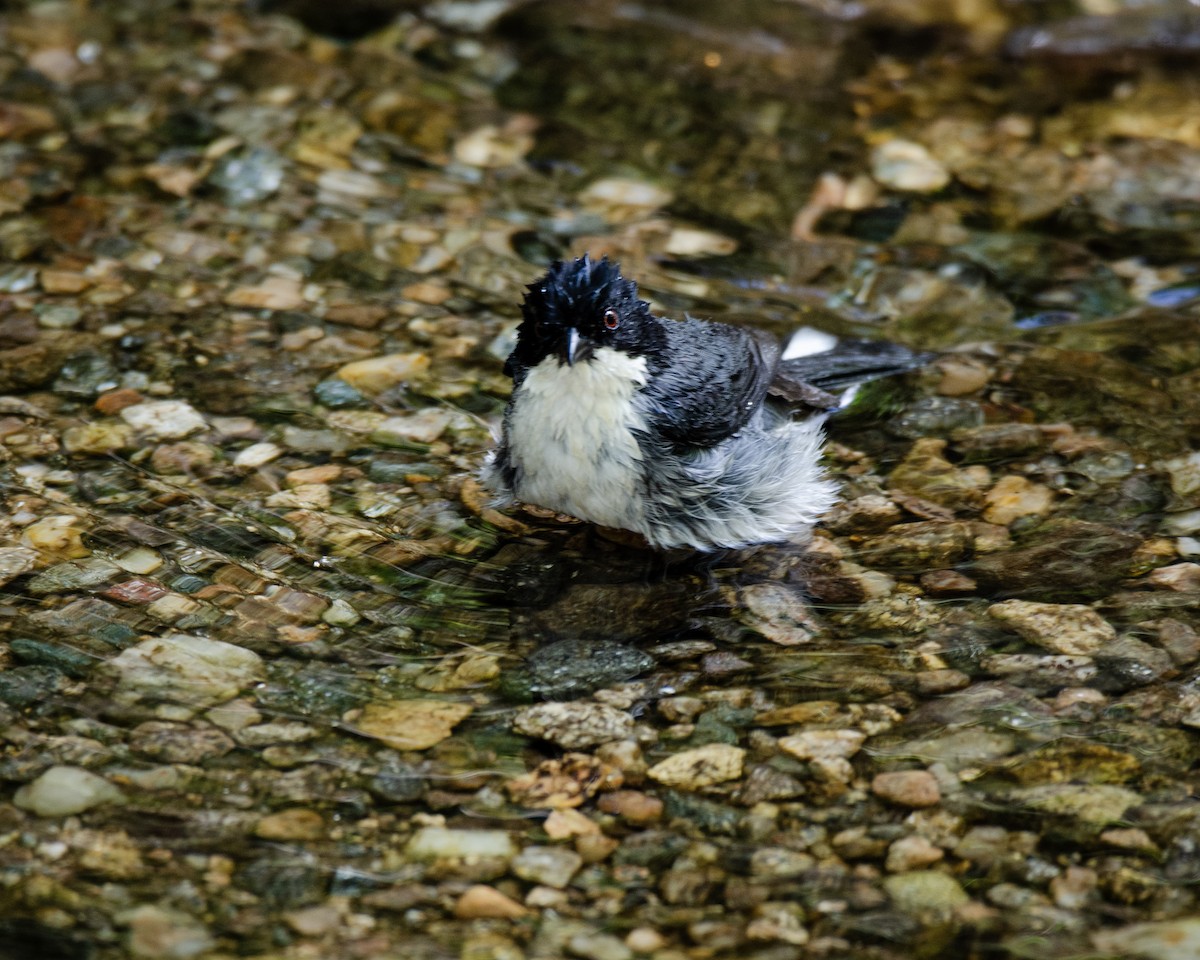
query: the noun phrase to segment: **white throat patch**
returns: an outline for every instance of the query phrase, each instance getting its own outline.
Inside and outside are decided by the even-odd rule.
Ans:
[[[647,382],[646,361],[607,347],[598,347],[591,359],[568,366],[550,356],[529,371],[516,393],[507,432],[510,460],[518,472],[514,492],[519,499],[607,526],[629,528],[643,517],[639,487],[642,453],[632,431],[646,429],[645,419],[635,407],[635,394]]]

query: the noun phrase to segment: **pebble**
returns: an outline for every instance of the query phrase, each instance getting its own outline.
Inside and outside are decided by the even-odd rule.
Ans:
[[[673,198],[672,191],[644,180],[620,177],[608,177],[593,182],[582,191],[579,198],[584,207],[603,212],[613,222],[634,218],[669,204]]]
[[[598,800],[598,807],[603,812],[618,816],[631,823],[644,824],[653,822],[661,818],[664,806],[662,800],[642,792],[633,790],[619,790],[605,794]]]
[[[341,922],[342,916],[336,907],[329,904],[321,904],[310,907],[285,912],[283,916],[289,927],[302,936],[319,937],[334,931]]]
[[[189,403],[177,400],[145,401],[122,409],[119,415],[129,426],[153,439],[178,439],[207,428],[207,422]]]
[[[581,932],[571,936],[567,943],[568,951],[575,956],[588,960],[632,960],[633,952],[622,940],[611,934],[596,932]]]
[[[133,430],[128,424],[114,420],[101,420],[66,428],[62,434],[63,449],[68,453],[100,455],[125,449],[131,445],[133,437]]]
[[[1004,623],[1016,631],[1027,641],[1053,653],[1088,656],[1099,652],[1117,636],[1114,628],[1090,607],[1077,604],[1055,604],[1015,600],[1011,600],[988,607],[988,615]]]
[[[146,904],[135,908],[119,917],[129,928],[129,950],[132,955],[150,960],[189,960],[207,953],[216,946],[213,936],[198,920],[179,910]]]
[[[902,191],[921,193],[934,193],[946,187],[951,179],[948,170],[923,146],[915,142],[901,139],[894,139],[876,147],[871,153],[871,173],[873,178],[883,186]]]
[[[429,444],[438,439],[450,425],[453,418],[449,411],[438,409],[427,409],[414,414],[389,417],[382,421],[371,434],[371,440],[382,445],[396,445],[397,441],[404,441]]]
[[[744,618],[749,626],[768,640],[782,646],[794,646],[810,642],[819,630],[814,613],[801,594],[781,584],[769,582],[763,582],[746,586],[740,593],[740,599],[746,608]]]
[[[907,914],[930,914],[945,916],[969,901],[969,897],[957,880],[947,874],[933,870],[920,870],[889,876],[882,882],[885,890],[898,910]]]
[[[265,465],[278,457],[284,452],[282,448],[276,444],[269,442],[254,443],[238,452],[233,461],[234,466],[241,468],[255,468]]]
[[[459,919],[519,919],[529,912],[524,906],[493,887],[480,884],[468,888],[455,903],[454,912]]]
[[[901,838],[892,843],[888,849],[885,866],[889,873],[906,873],[926,867],[943,859],[944,851],[924,837],[916,835]]]
[[[938,781],[930,772],[923,770],[906,770],[879,773],[873,778],[871,791],[883,799],[901,806],[916,808],[930,807],[940,802],[941,798]]]
[[[252,651],[224,642],[186,634],[173,634],[165,637],[146,640],[126,650],[105,664],[102,668],[116,678],[115,701],[127,705],[148,701],[197,707],[209,707],[233,698],[243,689],[263,679],[265,672],[262,660]]]
[[[866,739],[866,735],[857,730],[845,729],[835,730],[811,730],[780,738],[778,742],[779,747],[798,759],[807,760],[837,758],[848,758],[858,753]]]
[[[510,867],[513,874],[526,881],[558,889],[564,889],[584,863],[582,857],[573,850],[561,847],[549,846],[532,846],[524,848],[511,862]]]
[[[517,852],[510,835],[506,831],[456,829],[440,827],[423,827],[414,834],[405,847],[405,857],[415,861],[432,861],[442,859],[493,858],[511,860]]]
[[[746,751],[741,748],[725,744],[714,743],[673,755],[653,766],[647,772],[648,776],[662,784],[687,790],[692,790],[739,778],[742,774]]]
[[[1185,917],[1180,919],[1134,924],[1113,930],[1107,930],[1095,933],[1092,938],[1094,945],[1106,955],[1141,958],[1141,960],[1194,960],[1200,956],[1200,917]]]
[[[1033,483],[1020,476],[1009,475],[1001,478],[985,496],[983,518],[987,522],[1002,525],[1008,525],[1018,518],[1028,516],[1043,516],[1049,513],[1054,501],[1054,492],[1044,485]]]
[[[473,712],[471,704],[436,700],[409,700],[407,701],[373,702],[365,707],[355,726],[360,734],[377,739],[397,750],[423,750],[433,746],[450,736],[454,727]]]
[[[1193,592],[1200,591],[1200,564],[1192,562],[1185,562],[1155,569],[1146,577],[1148,584],[1157,588],[1182,592]]]
[[[67,560],[85,558],[92,552],[83,544],[82,535],[85,531],[84,521],[74,515],[50,515],[25,526],[21,536],[21,544],[47,559]]]
[[[269,276],[259,285],[240,286],[231,290],[225,295],[224,302],[231,306],[255,309],[264,309],[284,311],[292,311],[302,309],[306,304],[300,281],[294,278],[279,276]]]
[[[430,364],[429,356],[422,353],[403,353],[382,356],[348,363],[336,371],[336,376],[365,395],[372,396],[406,382],[423,378],[427,374]]]
[[[292,808],[263,817],[255,827],[254,832],[260,839],[286,841],[311,841],[323,839],[326,834],[326,827],[323,817],[316,811],[305,808]]]
[[[520,711],[514,719],[514,729],[526,735],[550,741],[566,749],[578,749],[616,740],[623,740],[632,736],[634,725],[633,718],[626,712],[601,703],[572,701],[558,703],[554,702],[539,704]]]
[[[129,746],[134,752],[154,760],[171,763],[197,764],[224,756],[235,748],[234,742],[225,733],[213,727],[193,727],[181,724],[158,721],[149,721],[134,728],[129,737]]]
[[[693,227],[673,227],[665,242],[663,251],[674,256],[721,256],[731,254],[737,250],[737,241],[730,237],[707,230]]]
[[[123,802],[124,796],[118,788],[106,779],[82,768],[67,766],[53,766],[30,783],[18,788],[12,802],[18,807],[43,817],[58,817],[74,815],[101,805]]]
[[[22,546],[0,548],[0,587],[18,577],[35,569],[39,556],[38,552],[30,547]]]

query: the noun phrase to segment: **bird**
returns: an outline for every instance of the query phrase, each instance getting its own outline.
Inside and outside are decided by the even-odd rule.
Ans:
[[[707,552],[803,538],[838,499],[838,487],[821,466],[825,418],[841,401],[831,393],[856,381],[911,368],[924,357],[896,344],[864,341],[787,360],[776,337],[757,328],[694,319],[658,318],[616,262],[585,256],[552,263],[546,274],[526,288],[515,345],[503,368],[514,384],[494,446],[481,469],[481,480],[503,507],[519,500],[607,527],[639,533],[655,549],[687,548]],[[814,331],[825,349],[837,339]]]

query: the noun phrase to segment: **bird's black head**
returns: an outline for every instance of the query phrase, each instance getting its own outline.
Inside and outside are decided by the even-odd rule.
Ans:
[[[522,307],[523,321],[518,329],[518,344],[509,360],[509,372],[518,375],[552,355],[568,365],[589,360],[598,348],[609,347],[636,356],[653,356],[666,342],[661,322],[650,313],[648,304],[638,298],[636,283],[623,277],[617,265],[605,259],[596,262],[586,255],[571,262],[556,261],[545,276],[528,287]]]

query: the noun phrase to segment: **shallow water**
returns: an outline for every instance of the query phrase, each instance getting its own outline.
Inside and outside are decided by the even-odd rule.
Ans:
[[[1200,150],[1189,16],[1173,9],[1034,23],[1031,9],[781,4],[514,4],[496,21],[481,4],[343,22],[380,28],[337,40],[309,31],[303,2],[273,13],[200,0],[166,11],[151,3],[29,5],[0,15],[8,46],[0,71],[0,582],[0,957],[792,958],[1191,957],[1196,927],[1200,504],[1197,232]],[[651,553],[625,537],[537,511],[496,512],[474,478],[508,391],[501,371],[522,291],[549,259],[588,252],[615,257],[661,313],[883,338],[941,352],[926,370],[872,385],[831,421],[828,466],[845,495],[811,541],[708,556]]]

